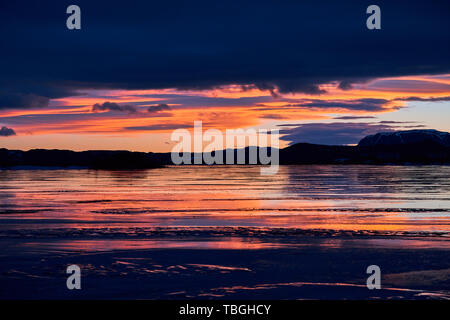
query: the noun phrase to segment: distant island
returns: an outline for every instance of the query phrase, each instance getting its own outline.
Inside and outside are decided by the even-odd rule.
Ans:
[[[404,165],[413,164],[429,164],[450,165],[450,133],[433,130],[409,130],[407,131],[383,132],[363,138],[356,146],[324,145],[305,143],[298,143],[279,150],[281,165],[306,164],[400,164]],[[172,164],[170,153],[153,153],[122,151],[82,151],[33,149],[28,151],[1,149],[0,150],[0,168],[48,168],[48,167],[105,169],[110,170],[156,168]],[[249,147],[245,151],[248,160]]]

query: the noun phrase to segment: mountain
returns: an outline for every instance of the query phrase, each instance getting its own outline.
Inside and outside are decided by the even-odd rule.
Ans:
[[[411,130],[409,131],[387,132],[379,133],[363,138],[357,146],[336,146],[299,143],[279,150],[280,164],[435,164],[450,165],[450,133],[434,130]],[[172,164],[170,153],[152,153],[121,151],[86,151],[78,152],[66,150],[52,150],[36,149],[27,151],[0,149],[0,167],[73,167],[99,169],[137,169],[154,168]],[[244,151],[246,161],[248,162],[250,149],[259,153],[259,148],[247,147]],[[235,160],[239,150],[233,150]],[[273,152],[269,147],[268,153]],[[193,161],[194,154],[190,157]]]
[[[26,167],[30,166],[37,167],[70,167],[100,169],[140,169],[161,167],[162,163],[152,157],[148,153],[140,152],[118,151],[88,151],[78,152],[67,150],[55,150],[35,149],[27,151],[0,149],[0,167]]]
[[[425,142],[418,143],[395,145],[357,146],[334,146],[307,144],[306,143],[296,144],[284,149],[280,150],[280,164],[381,164],[421,164],[439,164],[446,165],[450,164],[450,148],[434,144],[429,144]]]
[[[435,130],[410,130],[408,131],[386,132],[379,133],[365,137],[359,142],[357,146],[335,146],[315,145],[302,143],[293,145],[281,150],[280,151],[280,164],[313,164],[317,163],[336,164],[445,164],[450,164],[450,134],[446,132],[442,132]]]
[[[404,145],[415,144],[419,143],[434,144],[447,147],[450,147],[450,133],[437,131],[438,130],[410,130],[408,131],[384,132],[378,133],[374,135],[370,135],[364,138],[359,142],[358,146],[364,147],[375,146]]]

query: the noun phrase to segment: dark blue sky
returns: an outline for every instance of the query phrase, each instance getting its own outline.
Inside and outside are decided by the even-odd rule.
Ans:
[[[450,1],[376,1],[382,11],[382,29],[370,31],[366,27],[366,9],[373,1],[140,1],[2,1],[0,8],[1,40],[0,108],[17,108],[46,105],[48,99],[71,95],[74,88],[102,88],[141,89],[174,87],[179,88],[207,88],[228,84],[250,84],[263,88],[277,87],[281,93],[292,92],[321,93],[317,85],[331,81],[342,81],[342,87],[348,88],[349,84],[378,77],[425,74],[441,74],[450,72]],[[66,29],[66,7],[71,4],[80,5],[82,13],[82,29],[76,32]]]

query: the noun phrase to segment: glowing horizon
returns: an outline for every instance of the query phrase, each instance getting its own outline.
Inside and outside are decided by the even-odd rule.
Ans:
[[[443,105],[449,106],[450,86],[450,74],[380,78],[364,83],[355,83],[351,89],[343,90],[338,87],[338,83],[330,83],[319,86],[327,93],[316,95],[301,93],[281,94],[275,90],[263,90],[250,86],[229,85],[207,90],[179,90],[175,89],[147,90],[116,90],[94,89],[80,90],[74,96],[50,100],[47,108],[4,109],[0,114],[0,125],[13,129],[17,135],[0,138],[1,146],[12,149],[52,148],[78,150],[99,149],[121,149],[158,152],[171,151],[170,133],[177,128],[191,129],[195,120],[202,120],[204,128],[215,128],[221,130],[239,128],[280,128],[279,125],[301,125],[307,123],[363,123],[369,125],[381,125],[391,129],[428,128],[450,131],[450,125],[441,120],[450,116],[450,110],[443,114],[433,114],[434,109],[442,110]],[[118,109],[93,109],[94,104],[102,105],[106,102],[113,103]]]

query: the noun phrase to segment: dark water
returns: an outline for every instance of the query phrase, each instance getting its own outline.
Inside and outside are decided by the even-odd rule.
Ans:
[[[450,166],[282,166],[275,176],[260,176],[260,167],[244,166],[185,166],[139,171],[49,170],[0,170],[0,299],[20,298],[145,299],[199,298],[258,299],[421,299],[450,298]],[[383,289],[375,292],[366,288],[366,267],[373,264],[380,265],[383,277]],[[79,264],[83,275],[83,290],[71,291],[66,288],[66,266]]]

